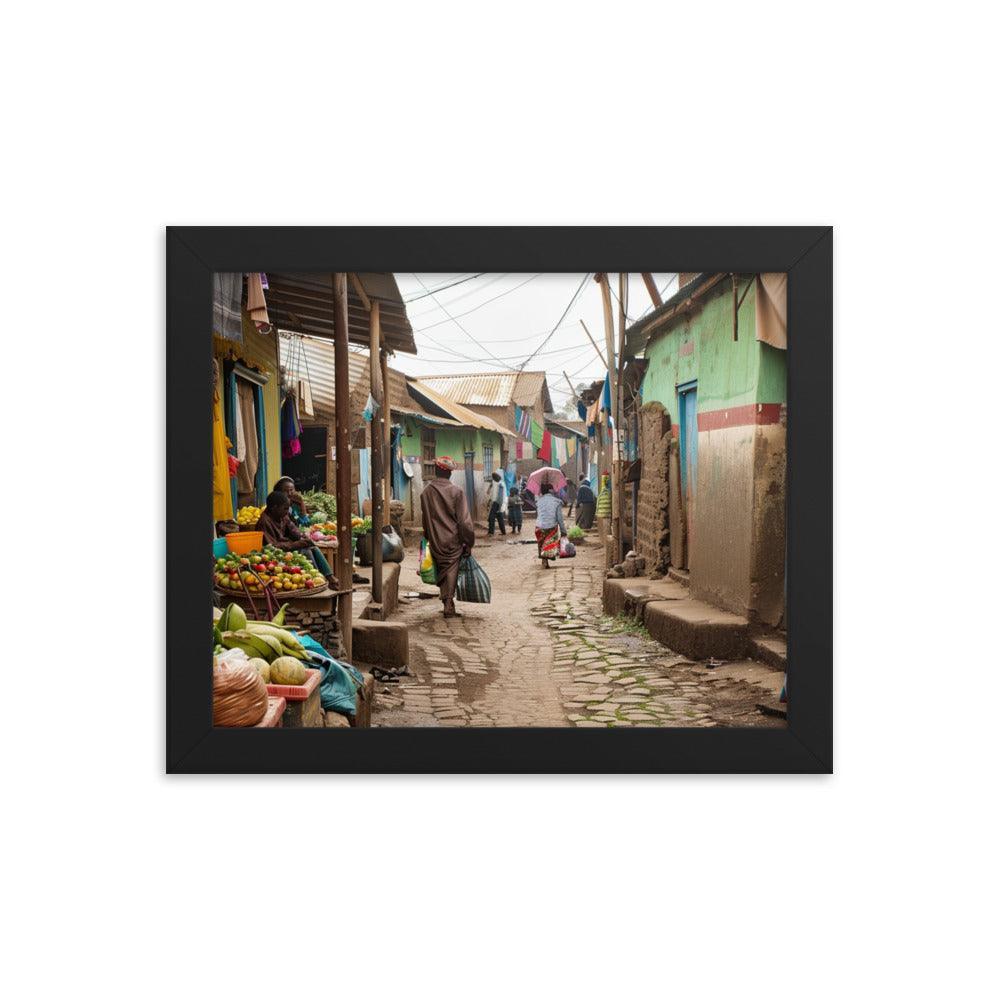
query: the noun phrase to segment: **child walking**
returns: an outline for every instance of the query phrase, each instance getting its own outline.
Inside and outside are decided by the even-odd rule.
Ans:
[[[508,522],[512,533],[521,534],[523,520],[522,513],[522,501],[519,491],[517,487],[511,487],[508,499]]]

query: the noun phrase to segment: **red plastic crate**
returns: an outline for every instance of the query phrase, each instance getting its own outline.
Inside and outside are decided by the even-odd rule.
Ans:
[[[290,701],[305,701],[316,689],[320,682],[322,672],[318,669],[307,668],[307,679],[303,685],[289,685],[267,684],[268,694],[272,696],[280,696]]]
[[[286,707],[286,699],[283,697],[268,696],[268,707],[264,716],[261,720],[254,728],[280,728],[283,726],[282,717]]]

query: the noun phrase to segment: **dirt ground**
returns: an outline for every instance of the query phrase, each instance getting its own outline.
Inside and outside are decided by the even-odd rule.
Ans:
[[[377,682],[372,725],[386,727],[427,726],[550,726],[783,727],[784,720],[759,713],[756,703],[778,696],[783,674],[751,660],[712,667],[692,662],[655,642],[634,622],[602,615],[603,560],[596,544],[579,544],[577,558],[561,560],[546,572],[541,566],[528,522],[521,537],[478,538],[474,554],[492,580],[492,604],[458,603],[461,619],[444,620],[436,588],[424,586],[417,575],[417,547],[408,548],[400,579],[400,617],[409,625],[410,673],[393,683]]]

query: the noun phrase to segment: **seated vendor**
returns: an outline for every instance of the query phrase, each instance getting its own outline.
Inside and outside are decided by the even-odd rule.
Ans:
[[[300,526],[306,526],[310,524],[310,511],[306,503],[297,490],[293,479],[288,476],[283,476],[275,483],[274,490],[286,493],[290,502],[290,516],[295,523]]]
[[[329,564],[311,540],[302,533],[292,519],[290,513],[290,499],[285,491],[277,489],[268,495],[265,508],[255,526],[255,530],[263,532],[265,543],[285,551],[302,551],[316,566],[334,590],[338,590],[338,583]]]

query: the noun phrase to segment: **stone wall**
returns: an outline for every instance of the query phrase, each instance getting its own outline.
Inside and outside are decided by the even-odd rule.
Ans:
[[[638,541],[637,554],[645,557],[648,569],[655,573],[665,573],[669,564],[668,488],[669,449],[671,434],[671,417],[661,403],[653,402],[643,406],[639,412],[639,453],[642,459],[638,504]]]

